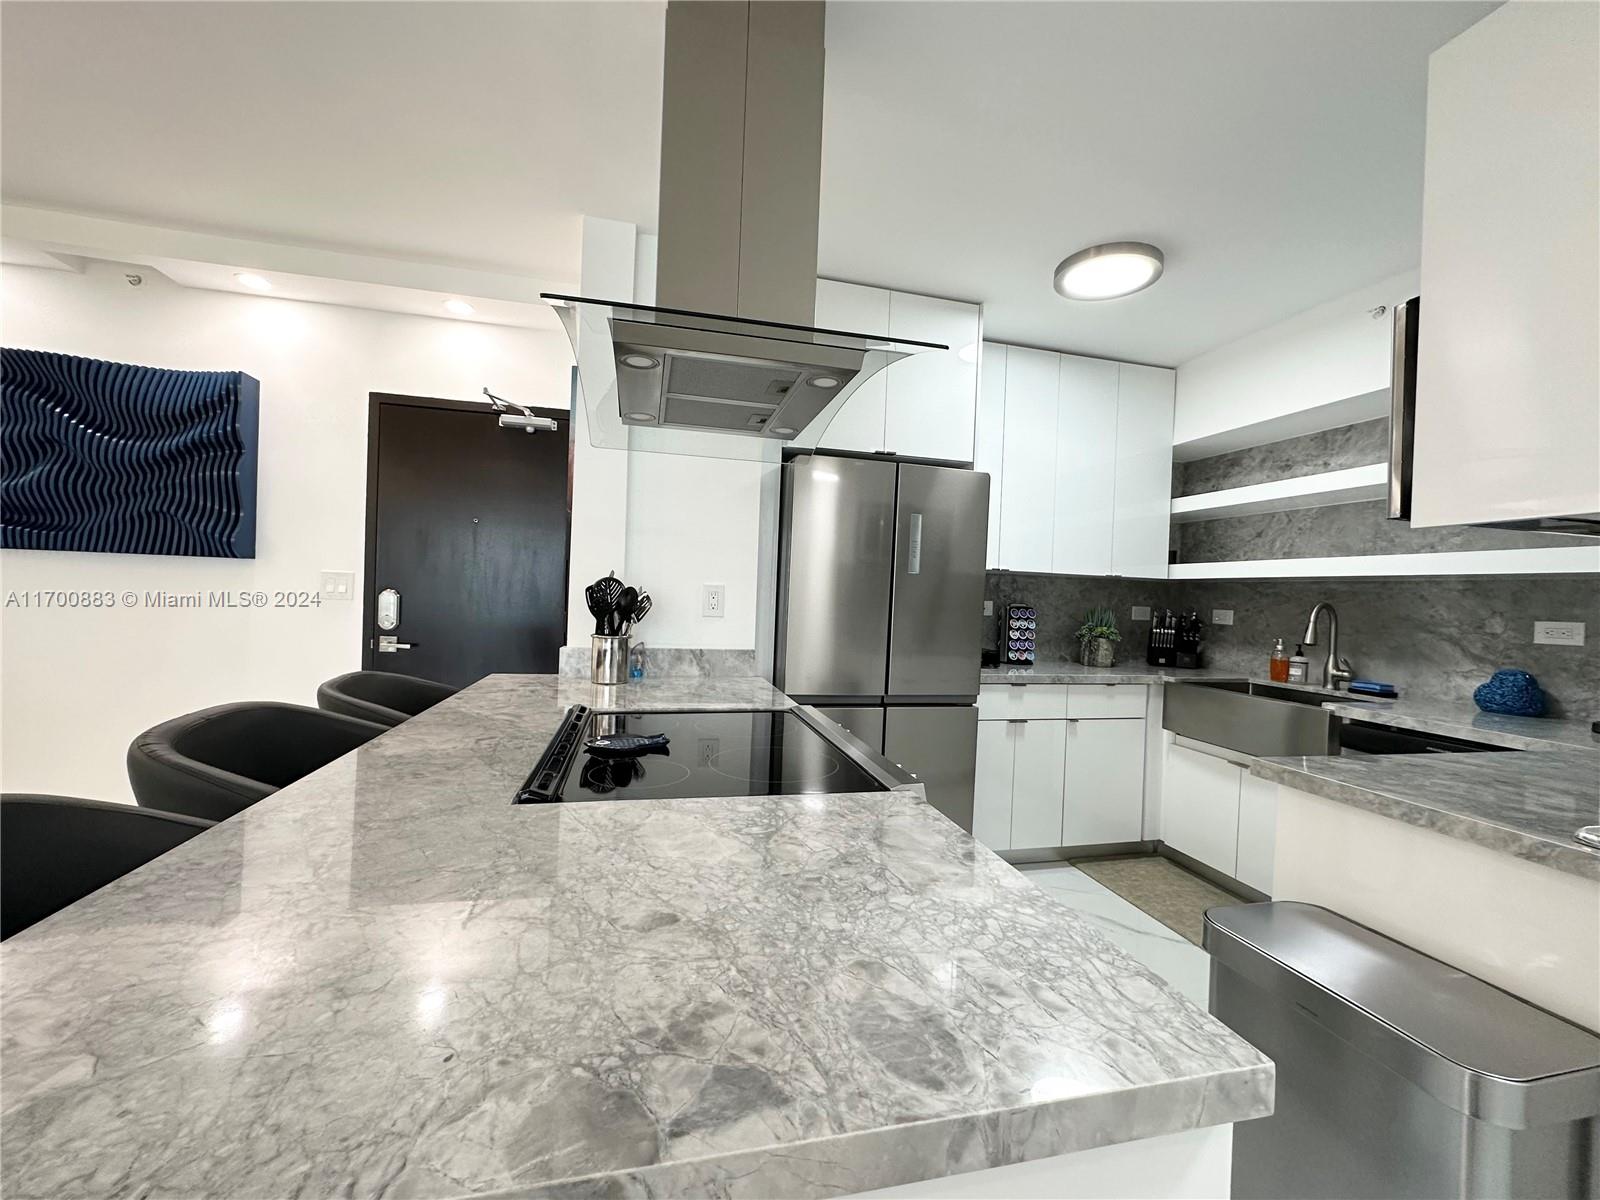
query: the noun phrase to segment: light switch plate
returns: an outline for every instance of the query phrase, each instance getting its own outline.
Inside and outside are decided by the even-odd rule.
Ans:
[[[1148,606],[1136,606],[1131,607],[1131,620],[1136,621],[1149,621],[1152,619],[1151,608]]]
[[[702,594],[702,617],[719,618],[725,616],[726,592],[726,584],[708,583],[703,585]]]
[[[983,615],[987,617],[994,615],[994,602],[990,599],[983,600]]]
[[[1533,643],[1537,645],[1552,645],[1583,646],[1585,642],[1585,622],[1536,621],[1534,625]]]
[[[1234,622],[1234,614],[1233,610],[1225,609],[1216,609],[1212,611],[1212,619],[1211,623],[1215,626],[1232,626]]]
[[[344,600],[352,600],[354,585],[354,573],[350,571],[322,571],[321,576],[321,594],[325,599]]]

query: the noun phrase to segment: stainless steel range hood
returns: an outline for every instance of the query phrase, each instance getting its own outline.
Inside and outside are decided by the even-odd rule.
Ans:
[[[673,0],[667,5],[656,306],[548,293],[574,345],[591,443],[603,447],[777,461],[784,444],[811,445],[865,379],[907,354],[948,348],[935,343],[890,339],[884,331],[851,332],[814,327],[822,110],[824,11],[822,0]]]

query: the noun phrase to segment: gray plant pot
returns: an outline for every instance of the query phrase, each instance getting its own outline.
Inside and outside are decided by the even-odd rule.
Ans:
[[[1080,644],[1080,657],[1083,665],[1094,667],[1109,667],[1114,665],[1115,657],[1116,643],[1106,638],[1092,638],[1083,640]]]

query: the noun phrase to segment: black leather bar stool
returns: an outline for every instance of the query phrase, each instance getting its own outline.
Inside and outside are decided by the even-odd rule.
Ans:
[[[210,827],[213,821],[148,808],[63,796],[28,794],[0,794],[0,939],[8,938],[157,857]]]
[[[455,694],[460,689],[418,677],[379,671],[362,670],[340,675],[321,684],[317,691],[317,702],[320,709],[390,726],[398,725]]]
[[[221,821],[313,772],[386,731],[386,726],[308,707],[274,702],[225,704],[175,718],[138,735],[126,754],[130,783],[139,805]]]

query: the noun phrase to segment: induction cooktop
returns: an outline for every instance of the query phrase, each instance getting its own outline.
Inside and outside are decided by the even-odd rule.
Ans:
[[[890,790],[892,784],[834,741],[799,709],[698,712],[606,713],[578,705],[570,707],[560,727],[514,799],[522,804],[707,797],[731,797]],[[588,747],[596,738],[647,737],[664,734],[667,744],[649,746],[640,752],[616,753]]]

